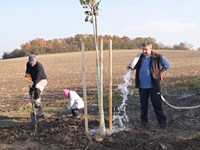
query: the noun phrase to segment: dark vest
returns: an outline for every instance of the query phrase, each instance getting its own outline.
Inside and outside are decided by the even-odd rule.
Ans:
[[[160,92],[160,82],[159,73],[161,69],[161,65],[160,60],[162,56],[162,55],[159,54],[152,51],[151,54],[150,68],[150,72],[153,86],[153,88],[159,90]],[[135,70],[136,68],[135,80],[136,88],[138,88],[140,83],[139,78],[139,72],[141,67],[142,61],[142,57],[144,56],[143,53],[140,57],[140,58],[136,65]]]

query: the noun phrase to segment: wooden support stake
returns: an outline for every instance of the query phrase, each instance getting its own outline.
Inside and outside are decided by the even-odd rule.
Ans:
[[[101,38],[101,42],[100,55],[100,134],[103,135],[105,134],[105,126],[104,117],[103,102],[103,38]]]
[[[88,115],[87,106],[87,102],[86,87],[86,78],[85,63],[85,48],[83,40],[81,43],[82,57],[82,75],[83,89],[83,93],[84,105],[84,109],[85,123],[85,129],[87,135],[89,131],[88,126]]]
[[[112,130],[112,40],[110,40],[110,44],[109,55],[109,130]]]

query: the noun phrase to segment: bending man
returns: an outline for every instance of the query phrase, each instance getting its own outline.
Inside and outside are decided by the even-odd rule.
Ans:
[[[44,90],[47,84],[47,77],[44,70],[43,65],[39,62],[34,54],[30,54],[28,60],[27,64],[26,65],[26,75],[30,75],[32,79],[33,83],[31,88],[30,89],[29,94],[32,95],[33,95],[34,100],[35,108],[38,108],[37,119],[42,118],[44,118],[44,112],[42,107],[41,96],[42,91]]]

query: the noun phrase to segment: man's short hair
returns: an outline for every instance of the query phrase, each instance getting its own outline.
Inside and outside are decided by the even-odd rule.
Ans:
[[[142,44],[142,48],[146,46],[149,46],[152,50],[152,45],[150,41],[146,41]]]

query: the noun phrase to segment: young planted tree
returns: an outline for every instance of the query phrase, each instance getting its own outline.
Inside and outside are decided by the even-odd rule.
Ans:
[[[96,0],[80,0],[80,4],[84,7],[82,8],[88,9],[85,12],[86,15],[85,22],[90,22],[93,26],[93,31],[95,39],[96,56],[96,60],[97,76],[97,85],[98,97],[98,101],[100,112],[100,134],[105,134],[105,127],[104,116],[103,109],[101,105],[100,99],[100,82],[101,78],[100,71],[99,52],[98,32],[97,19],[99,7],[100,1],[96,2],[94,1]]]

